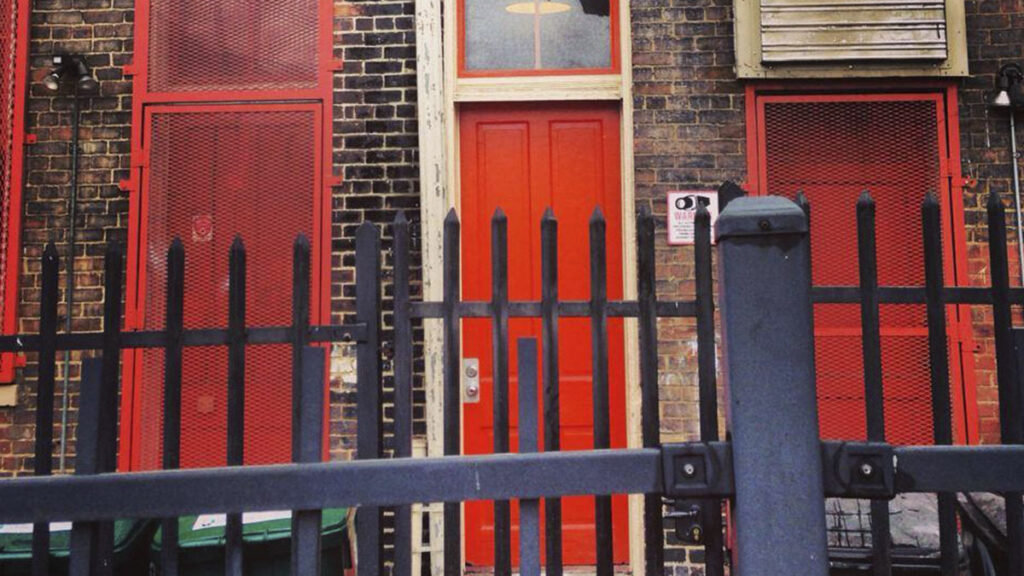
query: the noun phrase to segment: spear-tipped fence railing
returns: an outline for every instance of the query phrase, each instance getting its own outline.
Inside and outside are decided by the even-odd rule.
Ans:
[[[737,199],[722,213],[718,229],[719,292],[731,438],[719,440],[711,231],[709,215],[701,205],[695,219],[695,298],[687,301],[662,301],[656,296],[655,219],[645,210],[638,216],[636,300],[608,300],[604,218],[596,211],[590,223],[590,299],[577,301],[558,299],[557,220],[549,210],[541,220],[541,300],[515,301],[508,296],[508,220],[499,210],[492,222],[491,300],[466,302],[460,298],[460,222],[453,211],[444,223],[444,298],[436,303],[412,299],[410,224],[401,213],[392,225],[394,363],[393,422],[385,429],[382,348],[381,232],[370,223],[360,226],[356,240],[356,313],[353,323],[324,326],[310,325],[310,245],[301,237],[294,246],[292,321],[290,326],[246,326],[246,274],[245,246],[237,239],[230,252],[229,325],[223,329],[190,329],[184,324],[186,254],[180,241],[170,246],[164,330],[121,332],[123,257],[116,244],[106,254],[103,332],[57,334],[59,258],[52,246],[44,251],[39,332],[0,338],[0,351],[38,351],[36,477],[0,480],[0,522],[33,522],[33,574],[48,574],[49,521],[72,520],[71,574],[110,574],[113,549],[112,519],[153,516],[162,522],[161,574],[178,574],[177,517],[202,512],[228,513],[224,573],[241,574],[246,563],[239,530],[242,511],[293,510],[292,574],[320,574],[320,510],[355,505],[359,574],[377,574],[389,569],[402,576],[412,573],[412,504],[444,501],[445,533],[432,535],[443,543],[445,573],[458,574],[463,567],[460,502],[493,500],[495,573],[510,574],[514,563],[534,574],[544,562],[548,574],[562,573],[561,496],[594,495],[594,555],[600,575],[612,573],[612,494],[643,494],[643,564],[646,575],[664,571],[664,517],[683,539],[704,544],[708,575],[724,574],[721,498],[734,500],[735,572],[824,574],[827,569],[819,496],[872,498],[873,572],[879,576],[892,570],[885,501],[899,492],[939,492],[943,576],[959,569],[953,492],[983,490],[1006,492],[1009,540],[1020,544],[1024,457],[1020,376],[1024,333],[1012,327],[1011,304],[1024,304],[1024,289],[1009,287],[1004,206],[995,196],[988,206],[992,286],[984,288],[943,286],[939,203],[929,196],[922,208],[926,282],[921,287],[879,287],[875,253],[873,201],[865,194],[857,203],[860,285],[810,287],[808,210],[778,199]],[[926,304],[928,315],[935,447],[896,447],[886,444],[878,307],[894,303]],[[959,304],[993,308],[1003,446],[952,447],[945,308]],[[819,442],[814,392],[811,306],[815,303],[855,303],[861,306],[867,442]],[[181,470],[182,351],[195,345],[228,347],[228,467]],[[124,351],[141,348],[164,350],[163,468],[157,472],[115,473],[119,360]],[[291,401],[293,463],[274,466],[244,466],[245,352],[250,346],[291,344]],[[692,318],[696,323],[700,442],[662,445],[659,419],[658,318]],[[494,455],[460,456],[460,324],[467,317],[492,320]],[[565,318],[589,319],[591,328],[594,450],[563,451],[559,443],[559,322]],[[414,322],[443,323],[444,458],[412,459]],[[357,347],[357,462],[323,462],[325,343],[346,341]],[[625,318],[637,324],[642,447],[609,447],[608,322]],[[83,362],[75,477],[51,476],[53,382],[57,350],[98,350],[99,355]],[[536,421],[520,437],[520,454],[509,454],[510,318],[540,318],[540,359],[534,342],[520,343],[520,387],[539,374],[541,394],[520,397],[520,414],[543,414],[543,435],[536,436]],[[523,509],[520,556],[512,558],[511,500],[519,500]],[[1010,574],[1021,574],[1021,546],[1009,546]],[[383,532],[394,522],[393,553],[385,555]],[[543,498],[546,548],[541,551],[539,502]],[[392,436],[393,457],[384,458],[384,434]],[[796,478],[806,490],[795,498]]]

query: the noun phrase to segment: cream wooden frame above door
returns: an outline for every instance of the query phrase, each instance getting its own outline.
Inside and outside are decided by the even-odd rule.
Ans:
[[[417,69],[420,169],[423,298],[436,301],[442,299],[443,241],[443,221],[449,209],[460,205],[458,121],[458,104],[462,102],[489,102],[599,100],[621,102],[621,181],[623,292],[625,299],[636,299],[636,276],[632,80],[630,0],[611,0],[618,13],[620,72],[616,74],[535,76],[494,78],[462,78],[458,77],[457,2],[436,0],[416,0]],[[442,455],[443,406],[441,325],[435,322],[425,322],[424,338],[427,438],[428,456]],[[636,353],[638,337],[636,321],[626,321],[625,328],[627,442],[629,447],[639,447],[641,443],[639,381],[639,365]],[[636,495],[629,500],[630,560],[634,573],[642,572],[642,499]],[[442,574],[439,547],[432,546],[432,574]],[[441,514],[431,513],[431,535],[443,533]]]

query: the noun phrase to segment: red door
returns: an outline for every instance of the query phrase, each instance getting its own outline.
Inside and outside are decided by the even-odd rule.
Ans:
[[[953,197],[949,174],[944,102],[941,94],[882,94],[866,95],[761,96],[757,100],[759,193],[793,197],[802,190],[810,201],[813,280],[816,285],[859,285],[855,205],[861,192],[868,189],[875,200],[879,283],[883,286],[923,286],[924,280],[921,204],[928,192],[938,194],[944,216],[945,274],[947,285],[956,283],[951,208],[962,200]],[[929,444],[933,441],[926,313],[924,305],[883,304],[880,308],[884,405],[887,441],[898,444]],[[819,304],[814,306],[817,383],[822,437],[837,439],[865,439],[866,424],[859,306],[843,304]],[[958,327],[958,309],[949,306],[947,327],[954,428],[961,442],[967,438],[964,398],[971,395],[962,367],[964,342]]]
[[[622,298],[619,113],[617,105],[569,103],[525,105],[471,105],[460,109],[461,167],[461,213],[463,225],[463,297],[468,300],[490,300],[490,218],[499,206],[508,214],[509,258],[509,292],[511,300],[540,300],[540,222],[544,209],[551,207],[559,221],[559,298],[580,301],[589,299],[588,222],[595,207],[600,206],[607,220],[608,298]],[[561,447],[565,450],[593,449],[590,332],[587,318],[560,320]],[[464,321],[464,357],[480,359],[481,402],[464,405],[464,451],[470,454],[492,453],[492,358],[490,320],[476,319]],[[563,498],[563,547],[565,564],[591,564],[595,561],[594,506],[592,497]],[[612,446],[626,446],[622,321],[609,321],[609,370]],[[466,503],[466,562],[479,565],[493,565],[493,505],[489,502]],[[516,338],[542,335],[539,319],[511,319],[510,324],[510,446],[518,446],[517,421]],[[618,564],[628,561],[627,504],[624,496],[613,499],[614,559]],[[513,502],[513,559],[518,558],[518,509]]]
[[[292,248],[296,235],[305,233],[314,247],[312,320],[323,320],[323,263],[324,197],[320,175],[320,104],[260,104],[256,105],[158,106],[147,108],[145,150],[147,164],[143,172],[141,201],[134,205],[131,233],[127,329],[160,330],[164,325],[167,250],[175,236],[183,241],[186,255],[185,328],[223,328],[227,326],[229,248],[236,235],[242,237],[247,250],[247,322],[250,327],[290,325]],[[290,349],[288,345],[247,346],[245,387],[245,461],[248,465],[291,461],[291,418]],[[183,360],[181,462],[182,467],[218,466],[226,463],[226,408],[227,352],[225,347],[186,348]],[[127,354],[122,432],[122,467],[143,471],[161,467],[163,353],[157,349]]]

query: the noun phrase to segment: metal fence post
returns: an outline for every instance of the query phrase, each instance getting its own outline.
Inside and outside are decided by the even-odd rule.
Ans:
[[[734,552],[734,569],[744,576],[790,574],[825,576],[828,572],[822,466],[815,388],[814,353],[808,223],[802,210],[791,202],[778,197],[736,198],[721,215],[716,230],[719,247],[719,281],[728,405],[728,425],[731,433],[736,492],[733,511],[737,540]]]

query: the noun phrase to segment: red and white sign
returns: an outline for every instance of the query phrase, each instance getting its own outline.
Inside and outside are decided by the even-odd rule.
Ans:
[[[717,191],[672,191],[667,194],[668,209],[667,213],[668,245],[689,245],[695,242],[695,228],[694,224],[698,206],[703,204],[710,213],[712,230],[717,219],[719,211]]]
[[[202,214],[198,215],[194,215],[192,219],[192,242],[203,243],[210,242],[213,238],[213,217],[208,214]]]

